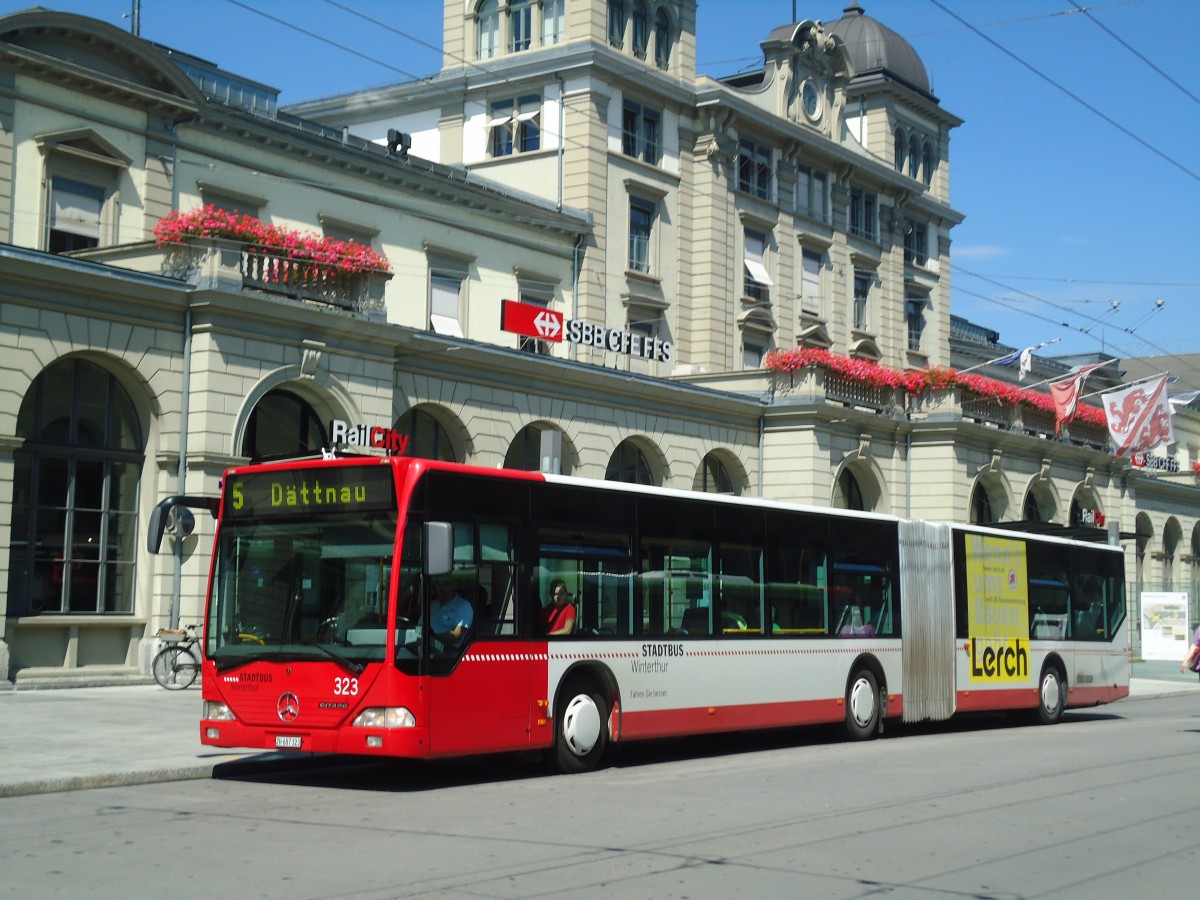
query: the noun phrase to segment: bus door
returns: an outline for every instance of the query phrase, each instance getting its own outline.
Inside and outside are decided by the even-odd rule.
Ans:
[[[453,520],[454,563],[452,573],[433,577],[425,607],[430,695],[430,750],[436,755],[521,749],[529,745],[533,711],[530,684],[532,658],[527,641],[521,643],[517,626],[516,529],[510,523],[480,520]]]
[[[946,524],[904,520],[899,523],[903,679],[903,721],[939,721],[949,718],[956,710],[954,592],[953,565],[950,527]]]

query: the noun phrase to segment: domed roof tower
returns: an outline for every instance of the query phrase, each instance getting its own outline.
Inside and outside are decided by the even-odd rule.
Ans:
[[[918,54],[904,38],[876,20],[868,16],[856,0],[852,0],[844,10],[842,18],[825,26],[826,32],[841,39],[855,71],[852,84],[867,80],[887,79],[898,82],[930,99],[935,99],[931,93],[927,72]]]

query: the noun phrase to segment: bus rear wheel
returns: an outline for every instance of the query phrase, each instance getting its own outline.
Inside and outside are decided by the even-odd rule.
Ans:
[[[1064,710],[1066,692],[1065,683],[1056,667],[1052,665],[1044,669],[1039,683],[1037,716],[1040,724],[1056,724],[1061,718]]]
[[[608,746],[608,705],[602,694],[592,682],[580,679],[568,683],[560,693],[555,718],[555,761],[560,772],[575,773],[592,770],[598,766]]]
[[[853,675],[848,684],[845,703],[845,721],[847,732],[852,740],[867,740],[875,737],[878,732],[881,712],[880,707],[878,684],[873,673],[866,669],[858,669]]]

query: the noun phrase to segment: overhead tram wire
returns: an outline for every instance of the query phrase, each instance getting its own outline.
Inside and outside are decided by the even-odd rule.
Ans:
[[[358,51],[323,36],[299,27],[277,17],[261,11],[239,0],[226,0],[231,4],[278,24],[301,33],[334,47],[395,72],[415,81],[426,80],[421,77],[384,61]],[[962,19],[935,0],[930,1],[959,21],[968,29],[975,32],[1021,64],[1052,84],[1119,129],[1162,156],[1163,154],[1090,106],[1013,54],[981,33],[976,27]],[[436,46],[417,37],[350,8],[334,0],[325,0],[326,3],[414,42],[429,49],[438,50]],[[494,71],[478,64],[454,55],[449,56],[465,66],[469,66],[490,75],[499,74]],[[1026,311],[1022,313],[1075,330],[1085,335],[1089,334],[1089,330],[1063,323],[1058,323],[1051,319]],[[1145,339],[1137,338],[1167,356],[1174,358],[1173,354]],[[1001,303],[995,299],[959,288],[964,292],[993,303]],[[1036,302],[1043,302],[1053,306],[1057,305],[1028,293],[1024,294]],[[956,267],[965,274],[989,280],[987,277]],[[565,143],[583,145],[563,135],[559,138]],[[997,285],[1007,290],[1016,290],[1009,286],[993,281]],[[1068,312],[1075,313],[1067,307],[1059,307]],[[1180,165],[1169,158],[1163,157],[1177,166]],[[1184,169],[1190,175],[1197,177],[1194,173]],[[1133,355],[1122,350],[1123,355]],[[1131,334],[1131,330],[1125,329]]]
[[[225,0],[230,4],[252,13],[275,23],[365,60],[374,63],[416,81],[426,80],[423,76],[419,76],[372,56],[345,45],[332,40],[318,33],[306,29],[278,17],[257,9],[250,5],[237,0]]]
[[[932,4],[967,27],[984,40],[1026,69],[1082,106],[1107,123],[1196,181],[1200,182],[1200,175],[1107,115],[984,33],[978,28],[947,7],[939,0],[929,0]]]
[[[1066,321],[1061,321],[1024,309],[1016,309],[1003,301],[956,285],[954,291],[1000,306],[1010,311],[1071,330],[1094,340],[1101,340],[1088,328],[1083,328]],[[1200,374],[1200,369],[1178,354],[1169,351],[1150,340],[1135,334],[1132,328],[1122,328],[1123,332],[1127,333],[1155,351],[1162,357],[1176,361],[1179,365],[1179,371],[1191,374]],[[1019,290],[995,280],[972,272],[952,263],[952,268],[968,276],[979,278],[1006,290],[1012,291],[1033,301],[1057,308],[1076,316],[1081,315],[1070,308]],[[1137,358],[1146,354],[1133,353],[1128,349],[1105,339],[1102,344],[1111,347],[1124,358]],[[1081,317],[1107,327],[1110,323],[1088,316]]]
[[[956,271],[968,276],[976,278],[1039,303],[1043,303],[1088,321],[1095,325],[1108,326],[1113,324],[1100,318],[1079,312],[1066,305],[1046,299],[1003,283],[993,278],[966,269],[959,265],[952,263],[951,268]],[[1158,347],[1148,340],[1138,336],[1138,339],[1160,351],[1166,353],[1165,349]],[[1133,335],[1133,331],[1127,328],[1121,329]],[[1089,330],[1077,329],[1086,334]]]
[[[1092,13],[1092,8],[1080,6],[1075,0],[1068,0],[1076,9],[1117,42],[1190,99],[1200,106],[1200,97],[1198,97],[1156,65],[1149,59],[1129,44],[1120,36],[1098,20]]]

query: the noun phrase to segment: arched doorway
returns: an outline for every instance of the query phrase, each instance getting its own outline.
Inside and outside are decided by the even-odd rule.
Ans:
[[[138,542],[137,499],[144,458],[144,434],[130,396],[110,372],[80,357],[52,364],[33,383],[19,410],[16,433],[24,442],[14,455],[11,562],[8,584],[7,616],[13,617],[55,613],[93,614],[134,612],[134,569]]]
[[[549,431],[557,431],[551,426],[541,426],[530,424],[521,429],[510,444],[503,464],[505,468],[529,471],[549,471],[566,475],[571,474],[571,462],[564,441],[560,435],[557,459],[558,463],[557,467],[544,468],[543,463],[543,436]]]
[[[606,468],[605,480],[645,485],[659,485],[659,479],[644,452],[629,438],[620,443],[611,456]]]
[[[733,474],[723,461],[720,455],[715,452],[709,452],[703,459],[693,484],[693,489],[698,491],[736,495],[740,494]]]
[[[835,491],[833,504],[835,508],[865,511],[866,507],[863,492],[859,482],[848,466],[839,475]]]
[[[403,414],[396,424],[396,431],[410,436],[408,455],[415,457],[445,461],[456,462],[461,460],[448,431],[430,412],[421,408],[414,408]]]
[[[250,413],[242,445],[242,454],[253,460],[273,459],[316,454],[329,446],[328,433],[319,415],[306,400],[294,392],[282,388],[270,391],[261,398]]]

